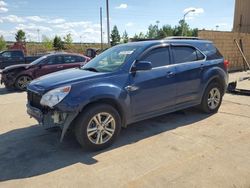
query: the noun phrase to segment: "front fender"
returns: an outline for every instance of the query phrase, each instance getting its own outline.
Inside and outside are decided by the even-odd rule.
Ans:
[[[78,85],[72,87],[73,92],[63,100],[63,102],[59,104],[55,107],[62,111],[75,112],[81,112],[88,104],[102,100],[107,100],[114,101],[116,105],[117,103],[122,110],[122,111],[126,117],[129,113],[129,110],[130,98],[126,90],[121,87],[114,85],[102,83],[103,84],[83,86],[85,87],[83,88]]]

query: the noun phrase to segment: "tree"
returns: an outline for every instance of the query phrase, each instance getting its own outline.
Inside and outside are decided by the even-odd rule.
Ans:
[[[16,34],[15,33],[15,38],[17,42],[25,42],[26,38],[25,33],[23,30],[18,30]]]
[[[111,45],[114,46],[120,43],[121,38],[117,27],[116,24],[113,28],[112,32],[111,33]]]
[[[163,39],[167,37],[175,35],[174,34],[174,29],[170,26],[172,25],[165,25],[159,30],[159,34],[157,35],[159,35],[159,39]]]
[[[128,43],[129,39],[128,34],[126,31],[127,30],[125,30],[122,37],[123,41],[123,43]]]
[[[67,49],[71,49],[73,42],[72,36],[70,32],[69,34],[67,34],[64,38],[64,42],[66,50]]]
[[[7,49],[6,48],[6,41],[5,41],[3,36],[1,34],[0,39],[0,51]]]
[[[53,49],[53,40],[44,35],[42,37],[42,45],[43,45],[45,49],[49,51]]]
[[[56,36],[55,37],[53,41],[53,46],[55,50],[63,50],[64,48],[64,44],[61,38],[62,37]]]
[[[153,24],[149,25],[147,35],[146,37],[149,39],[157,39],[159,36],[159,29],[157,25],[151,25]]]

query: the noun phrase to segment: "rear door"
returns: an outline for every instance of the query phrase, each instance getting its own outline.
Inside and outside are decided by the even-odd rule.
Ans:
[[[171,60],[170,53],[168,45],[167,47],[158,47],[151,50],[144,55],[140,60],[144,61],[148,61],[152,63],[153,69],[148,71],[138,71],[134,76],[131,72],[130,79],[130,86],[134,90],[128,90],[131,98],[131,110],[135,119],[148,114],[149,113],[156,113],[162,110],[173,107],[175,103],[176,90],[175,89],[175,67],[171,65]]]
[[[176,80],[177,78],[176,87],[176,94],[177,92],[176,100],[176,104],[188,103],[193,101],[198,100],[199,95],[199,91],[201,88],[201,84],[202,74],[204,70],[205,64],[205,56],[197,49],[191,46],[187,45],[173,45],[172,44],[171,49],[173,56],[174,62],[176,69]]]

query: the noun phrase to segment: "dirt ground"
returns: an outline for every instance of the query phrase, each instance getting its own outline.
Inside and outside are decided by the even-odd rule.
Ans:
[[[245,187],[250,188],[250,97],[226,94],[219,113],[209,116],[201,113],[195,109],[189,109],[130,125],[127,129],[123,129],[120,137],[113,147],[101,152],[86,152],[81,149],[72,135],[67,135],[63,143],[59,143],[60,132],[56,130],[45,130],[26,114],[26,93],[9,93],[0,85],[0,187],[79,187],[83,188],[94,187],[167,187],[221,187]],[[240,87],[250,89],[250,81],[241,83]],[[230,79],[233,80],[242,73],[230,74]]]

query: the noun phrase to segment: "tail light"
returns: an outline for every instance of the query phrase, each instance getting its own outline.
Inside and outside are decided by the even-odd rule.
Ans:
[[[229,66],[229,64],[230,64],[228,60],[224,60],[224,66],[227,70]]]

